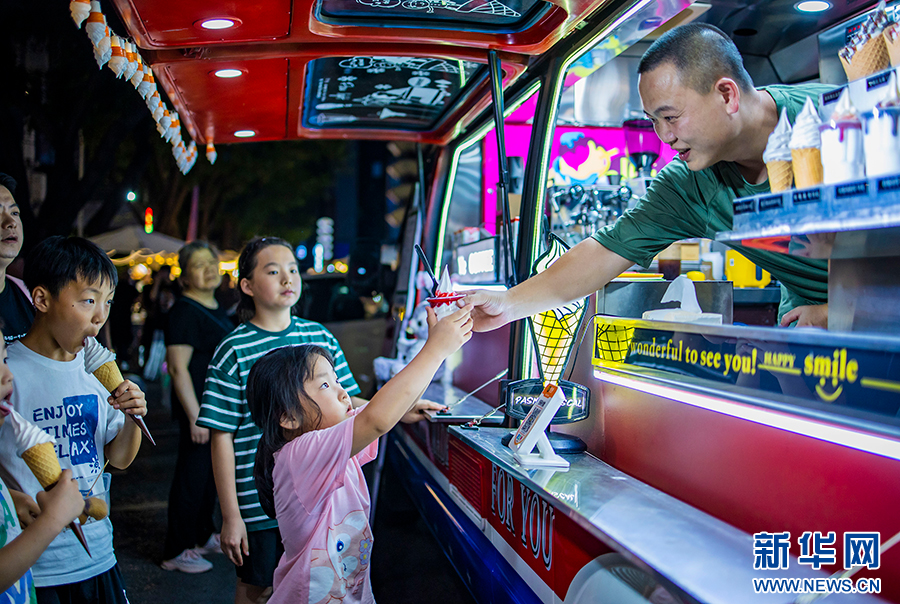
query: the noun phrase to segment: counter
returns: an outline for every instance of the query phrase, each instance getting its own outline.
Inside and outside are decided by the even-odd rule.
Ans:
[[[506,536],[511,542],[538,526],[530,520],[523,524],[522,515],[530,506],[520,498],[533,493],[551,505],[557,516],[553,525],[541,529],[543,537],[553,539],[551,564],[562,564],[558,557],[569,555],[573,547],[591,548],[589,543],[567,542],[553,531],[562,516],[569,519],[593,538],[609,546],[642,568],[651,567],[665,585],[670,580],[681,590],[700,601],[712,604],[739,604],[745,602],[789,602],[786,596],[755,594],[751,586],[753,578],[758,576],[811,578],[828,576],[793,563],[788,571],[763,572],[753,570],[753,538],[746,533],[639,481],[590,455],[566,456],[571,464],[568,471],[526,470],[514,460],[510,450],[499,442],[508,429],[484,428],[476,430],[453,427],[450,434],[490,463],[491,504],[483,512],[492,525],[512,528]],[[857,596],[829,596],[833,602],[875,602],[876,598]],[[518,495],[514,505],[505,505]],[[568,603],[571,598],[557,592]]]

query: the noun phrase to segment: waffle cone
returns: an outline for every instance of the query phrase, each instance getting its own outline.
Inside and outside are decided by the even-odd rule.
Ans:
[[[823,169],[821,161],[820,148],[791,149],[794,179],[796,187],[800,189],[812,187],[823,183]]]
[[[45,489],[55,484],[59,479],[61,473],[61,469],[55,449],[54,443],[50,442],[46,442],[34,446],[24,452],[22,457],[41,485]]]
[[[900,37],[892,40],[888,34],[887,30],[884,31],[883,36],[886,48],[888,53],[891,67],[900,65]]]
[[[93,518],[95,520],[103,520],[108,514],[108,506],[104,500],[94,497],[89,497],[85,502],[85,509],[79,518],[80,523],[85,524],[89,518]]]
[[[793,176],[792,161],[777,160],[766,163],[768,174],[768,178],[771,192],[774,193],[785,191],[790,189],[793,181]]]
[[[885,39],[881,34],[871,38],[858,50],[853,55],[849,63],[841,56],[840,59],[849,81],[860,79],[888,68],[891,64],[888,48]]]
[[[93,374],[103,385],[109,392],[113,392],[124,380],[118,367],[114,361],[109,361],[102,365],[93,372]]]

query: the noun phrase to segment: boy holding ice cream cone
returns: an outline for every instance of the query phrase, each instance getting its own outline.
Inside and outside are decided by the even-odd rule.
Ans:
[[[101,473],[107,458],[114,467],[125,468],[132,462],[141,443],[141,432],[135,422],[125,421],[125,414],[140,416],[147,414],[144,393],[133,383],[126,380],[111,393],[85,368],[83,347],[86,338],[95,337],[106,321],[117,279],[116,270],[107,256],[95,244],[80,238],[51,237],[37,245],[26,261],[25,281],[33,297],[36,311],[35,322],[24,338],[9,347],[9,365],[18,377],[11,399],[13,408],[56,440],[56,452],[62,469],[70,469],[82,492],[88,490]],[[112,527],[108,518],[88,523],[82,528],[92,556],[88,555],[70,530],[57,536],[31,569],[39,598],[51,602],[95,602],[128,603],[112,546]],[[33,497],[44,489],[35,476],[22,462],[15,463],[16,447],[10,431],[0,431],[0,474],[7,483]]]

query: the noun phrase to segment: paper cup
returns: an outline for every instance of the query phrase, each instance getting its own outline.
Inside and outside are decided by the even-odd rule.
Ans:
[[[436,315],[439,320],[459,310],[457,302],[466,296],[463,294],[452,294],[447,296],[432,297],[426,298],[426,299],[435,311]]]

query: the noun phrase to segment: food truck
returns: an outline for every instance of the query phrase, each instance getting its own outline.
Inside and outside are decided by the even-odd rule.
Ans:
[[[900,602],[900,440],[900,307],[896,302],[900,168],[735,200],[732,229],[667,249],[648,269],[633,269],[589,297],[475,337],[448,362],[425,396],[448,405],[448,411],[393,432],[383,462],[393,464],[450,561],[478,602],[709,602],[809,602],[826,595],[833,602]],[[435,292],[423,272],[448,268],[452,291],[508,288],[550,265],[564,251],[630,209],[674,153],[655,137],[637,94],[637,62],[652,41],[673,26],[694,21],[716,25],[734,40],[756,85],[820,81],[832,87],[819,98],[819,116],[828,122],[845,90],[865,120],[853,137],[884,119],[894,133],[865,150],[867,158],[898,156],[896,108],[878,106],[892,85],[891,36],[884,35],[884,57],[862,72],[849,69],[841,49],[869,30],[874,4],[660,0],[469,0],[275,0],[246,3],[193,0],[174,5],[146,0],[110,0],[127,31],[196,146],[322,137],[409,141],[423,145],[419,183],[405,214],[395,307],[395,351],[419,305]],[[769,279],[753,268],[737,282],[742,261],[723,246],[732,244],[829,261],[829,330],[779,328],[751,308],[777,305],[777,289],[756,287]],[[695,294],[700,310],[715,322],[679,322],[663,300],[682,271],[701,281],[677,280],[683,310]]]

